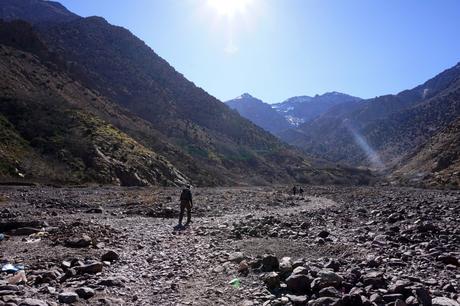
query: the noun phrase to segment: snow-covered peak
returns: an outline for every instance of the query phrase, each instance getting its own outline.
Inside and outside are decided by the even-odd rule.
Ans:
[[[234,99],[236,100],[243,99],[254,98],[253,96],[248,93],[243,93],[243,94],[239,96],[236,98]]]

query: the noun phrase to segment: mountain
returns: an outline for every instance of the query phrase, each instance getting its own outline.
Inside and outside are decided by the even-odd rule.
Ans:
[[[301,125],[294,131],[289,131],[281,135],[283,139],[304,149],[307,153],[333,161],[356,166],[370,166],[381,169],[391,169],[403,159],[417,150],[431,138],[457,119],[460,113],[460,65],[456,65],[424,83],[410,90],[404,91],[396,95],[388,95],[345,105],[338,105],[311,122]]]
[[[342,104],[349,104],[361,101],[361,99],[356,97],[336,92],[332,92],[321,95],[316,95],[315,97],[303,96],[292,97],[283,102],[270,105],[246,93],[225,103],[233,109],[237,110],[239,114],[261,127],[275,135],[290,133],[289,129],[310,121],[319,116],[325,113],[333,107]]]
[[[250,120],[250,121],[275,135],[280,132],[286,129],[290,128],[290,125],[282,115],[281,115],[268,104],[246,93],[236,98],[225,102],[230,108],[237,110],[240,115]]]
[[[424,187],[446,187],[460,188],[460,119],[456,119],[453,123],[431,138],[430,140],[404,159],[396,168],[392,174],[391,179],[399,183]]]
[[[9,175],[24,176],[29,179],[48,178],[58,181],[114,183],[129,185],[146,184],[159,184],[176,185],[186,181],[199,185],[229,185],[283,183],[299,181],[352,183],[368,181],[369,172],[333,166],[318,166],[301,152],[281,142],[269,133],[258,127],[186,79],[138,38],[125,29],[111,25],[100,17],[82,18],[62,10],[61,6],[38,0],[0,1],[0,18],[12,19],[14,15],[32,23],[32,27],[22,22],[2,23],[2,36],[4,70],[14,72],[3,75],[1,122],[8,129],[4,136],[11,145],[2,151],[2,167]],[[25,159],[21,152],[29,154]]]
[[[88,181],[129,186],[134,185],[179,185],[187,183],[188,179],[162,156],[147,148],[99,117],[76,104],[76,99],[83,103],[93,103],[99,99],[95,94],[67,77],[46,67],[34,55],[0,44],[0,67],[3,72],[0,76],[1,89],[0,94],[0,176],[4,178],[24,177],[38,179],[39,181],[77,183]]]
[[[290,98],[281,103],[273,104],[272,107],[285,117],[292,126],[299,126],[300,124],[308,122],[325,113],[336,105],[360,101],[360,98],[337,92],[330,92],[322,95],[317,95],[313,97],[305,96],[299,96]]]
[[[79,16],[71,12],[58,2],[50,1],[26,0],[0,0],[0,15],[2,19],[6,21],[19,20],[25,20],[33,23],[56,22],[64,22],[80,18]]]

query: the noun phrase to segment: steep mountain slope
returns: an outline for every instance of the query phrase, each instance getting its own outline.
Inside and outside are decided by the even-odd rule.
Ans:
[[[250,120],[250,121],[275,135],[280,132],[286,129],[290,128],[290,125],[282,115],[281,115],[268,104],[246,93],[236,98],[225,102],[230,108],[237,110],[240,115]]]
[[[2,143],[0,154],[2,158],[0,170],[3,177],[24,177],[28,179],[79,183],[84,182],[94,182],[127,185],[146,185],[151,184],[176,185],[184,183],[188,180],[163,157],[148,149],[103,120],[76,105],[72,99],[91,100],[96,98],[88,94],[86,90],[67,77],[42,65],[36,56],[10,47],[0,46],[0,85],[0,121],[3,128],[1,133]],[[66,94],[73,90],[81,92],[81,97]]]
[[[68,10],[58,2],[50,1],[26,0],[0,0],[0,17],[6,21],[17,20],[26,20],[34,23],[51,22],[63,22],[73,20],[79,18],[79,16],[74,14]]]
[[[260,183],[283,180],[289,181],[293,179],[287,168],[292,164],[307,164],[302,156],[280,142],[274,137],[228,109],[223,103],[212,97],[179,74],[140,40],[123,28],[114,27],[101,18],[91,17],[53,26],[41,26],[41,35],[49,46],[70,64],[69,73],[75,78],[151,123],[155,129],[159,130],[175,145],[195,159],[215,170],[207,176],[207,183],[214,184],[219,181]],[[284,160],[283,164],[278,164],[278,160]],[[250,168],[251,175],[247,176]]]
[[[339,105],[320,117],[309,123],[302,125],[295,131],[289,131],[283,134],[282,138],[292,144],[300,146],[308,153],[334,161],[355,165],[370,165],[376,168],[387,168],[392,166],[417,147],[423,144],[431,137],[458,117],[460,113],[460,64],[413,89],[404,91],[396,95],[383,96],[358,103],[353,103],[346,107]]]
[[[49,114],[54,105],[68,105],[61,111],[65,113],[68,106],[74,107],[96,120],[111,123],[113,129],[123,132],[127,138],[135,140],[139,145],[167,163],[176,166],[170,171],[180,178],[180,172],[190,178],[193,184],[209,185],[262,184],[281,182],[285,183],[299,181],[353,183],[369,181],[369,172],[327,166],[317,167],[301,153],[282,143],[270,134],[257,127],[187,80],[137,38],[123,28],[114,27],[100,17],[72,19],[68,21],[37,23],[33,30],[39,29],[41,41],[47,50],[43,51],[42,45],[31,51],[37,56],[37,61],[41,61],[42,72],[34,73],[35,69],[22,76],[29,79],[19,81],[12,75],[5,76],[15,90],[8,98],[14,101],[22,101],[26,105],[36,101],[45,104],[42,116]],[[4,42],[27,51],[27,39],[8,41]],[[71,131],[60,138],[78,139],[86,135],[78,132],[84,129],[77,128],[75,132]],[[20,86],[22,82],[31,82],[37,91],[36,97]],[[49,94],[52,99],[40,99],[41,87],[54,88]],[[23,124],[5,116],[18,132],[23,133],[15,124]],[[53,146],[55,152],[70,144]],[[53,112],[49,115],[67,118],[62,114]],[[78,121],[62,122],[77,125]],[[34,150],[41,156],[44,151]],[[47,134],[53,134],[53,130],[47,130]],[[63,99],[69,104],[58,102]],[[83,159],[77,153],[76,158]],[[33,139],[23,138],[29,142]],[[46,3],[36,0],[35,3]],[[1,12],[5,15],[5,7]],[[22,72],[25,68],[17,68]],[[114,156],[118,160],[122,157]]]
[[[271,105],[272,107],[285,117],[294,127],[304,123],[308,122],[330,110],[333,107],[340,104],[346,104],[360,101],[360,98],[337,92],[331,92],[321,95],[317,95],[313,97],[305,96],[292,97],[283,102]]]
[[[445,128],[433,137],[425,144],[419,148],[416,152],[407,157],[398,165],[396,170],[392,173],[391,178],[399,183],[427,187],[439,187],[444,186],[458,188],[460,185],[460,119],[457,119],[454,123]]]
[[[294,112],[305,104],[311,101],[314,98],[307,96],[297,96],[288,99],[280,103],[276,103],[271,105],[273,109],[274,109],[288,121],[291,126],[297,126],[305,122],[305,121],[302,117],[293,115]]]

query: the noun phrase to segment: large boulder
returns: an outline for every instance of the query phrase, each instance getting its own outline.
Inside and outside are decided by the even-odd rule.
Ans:
[[[302,294],[306,294],[310,292],[310,288],[311,280],[308,275],[303,273],[305,270],[301,268],[303,267],[299,267],[294,270],[294,271],[286,280],[285,282],[288,290],[294,293]]]
[[[278,271],[279,269],[279,261],[277,257],[273,255],[264,255],[262,259],[262,270],[263,272],[267,272]]]
[[[314,279],[312,283],[311,282],[311,286],[314,291],[318,291],[322,289],[322,288],[331,287],[339,288],[342,284],[343,283],[343,279],[341,276],[334,272],[326,270],[323,270],[318,273],[318,277]]]
[[[280,278],[277,272],[269,272],[264,278],[264,282],[267,287],[269,290],[273,290],[279,288],[280,286]]]
[[[375,288],[382,288],[384,287],[386,282],[385,283],[384,275],[382,272],[376,271],[372,271],[374,272],[369,272],[362,276],[362,281],[366,286],[371,285]]]
[[[101,259],[102,261],[106,261],[111,262],[119,260],[120,257],[119,254],[112,250],[109,250],[108,252],[102,255]]]

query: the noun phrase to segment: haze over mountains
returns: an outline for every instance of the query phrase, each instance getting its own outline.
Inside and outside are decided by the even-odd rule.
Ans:
[[[274,104],[268,104],[246,93],[232,100],[227,101],[226,104],[232,108],[238,111],[238,113],[266,130],[271,132],[276,135],[290,128],[295,127],[312,120],[326,112],[334,106],[344,103],[358,101],[362,99],[341,93],[335,92],[331,92],[321,95],[317,95],[313,97],[307,96],[298,96],[290,98],[282,102]]]
[[[232,100],[225,102],[229,107],[236,110],[240,115],[250,120],[257,125],[270,132],[276,134],[291,127],[291,126],[284,116],[278,112],[270,105],[254,97],[247,93],[246,93]]]
[[[125,29],[111,25],[101,17],[82,18],[70,12],[58,3],[38,0],[2,0],[0,13],[3,20],[0,41],[2,45],[1,62],[6,73],[2,75],[1,106],[1,121],[3,127],[0,170],[2,177],[50,180],[61,182],[95,182],[128,185],[144,185],[153,184],[178,185],[187,182],[204,185],[255,184],[302,181],[327,182],[357,182],[368,176],[368,172],[332,167],[321,169],[303,153],[283,143],[269,133],[256,126],[186,79],[138,38]]]

